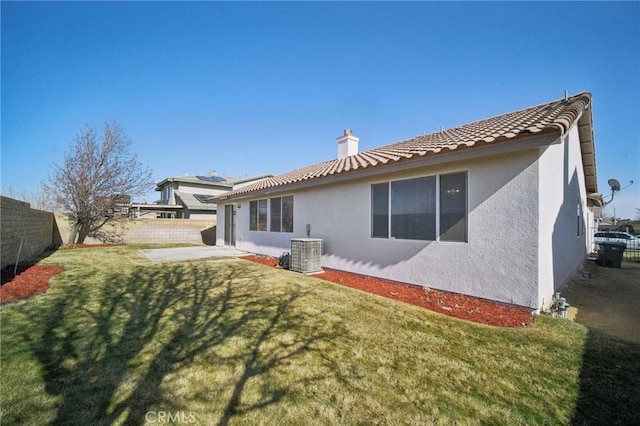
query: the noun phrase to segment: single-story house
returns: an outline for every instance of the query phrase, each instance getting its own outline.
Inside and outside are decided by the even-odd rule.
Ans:
[[[321,266],[479,297],[538,310],[550,305],[552,296],[585,261],[591,238],[587,231],[592,223],[591,207],[601,205],[602,196],[597,191],[591,93],[580,93],[547,103],[364,151],[358,152],[358,138],[348,130],[338,138],[338,158],[272,177],[216,197],[213,201],[226,207],[218,210],[217,245],[231,245],[249,252],[277,256],[289,251],[291,238],[322,238]]]
[[[161,193],[161,198],[153,207],[146,206],[146,211],[155,211],[159,217],[168,218],[203,220],[216,220],[217,206],[210,198],[245,186],[266,178],[274,176],[270,174],[243,178],[232,178],[211,173],[207,175],[188,175],[167,178],[157,183],[156,190]]]

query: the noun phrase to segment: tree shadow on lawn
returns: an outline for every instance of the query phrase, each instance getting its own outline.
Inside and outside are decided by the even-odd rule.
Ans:
[[[42,327],[40,339],[29,341],[33,352],[42,366],[47,393],[61,397],[53,424],[110,424],[116,421],[128,424],[143,424],[149,410],[165,406],[167,410],[192,412],[192,408],[182,406],[175,396],[162,388],[163,380],[171,373],[191,367],[194,360],[233,371],[234,382],[222,389],[232,391],[227,403],[220,403],[219,424],[226,424],[235,416],[276,403],[285,398],[290,390],[281,380],[263,387],[246,402],[242,399],[250,380],[260,377],[266,382],[275,370],[285,368],[288,361],[315,350],[314,345],[320,341],[336,338],[341,327],[322,326],[292,307],[304,294],[301,288],[270,291],[259,283],[261,276],[231,263],[219,263],[220,267],[185,263],[138,270],[130,275],[111,274],[100,288],[90,289],[80,283],[69,285],[65,294],[58,293],[47,308],[37,314]],[[219,393],[211,398],[227,398]],[[197,393],[203,389],[186,389]]]
[[[608,335],[600,331],[589,329],[583,356],[583,362],[580,374],[580,388],[576,408],[571,420],[571,425],[597,425],[601,424],[614,425],[621,425],[640,424],[640,344],[620,338]]]

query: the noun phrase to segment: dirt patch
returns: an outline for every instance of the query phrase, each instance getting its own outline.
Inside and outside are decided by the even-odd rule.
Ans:
[[[640,343],[640,262],[623,262],[622,268],[609,268],[596,265],[595,262],[590,261],[585,265],[584,274],[579,274],[572,278],[562,293],[570,305],[569,312],[569,318],[586,326],[611,335]]]
[[[342,285],[426,308],[449,316],[489,325],[505,327],[517,327],[527,325],[533,322],[533,317],[531,311],[525,309],[460,294],[431,289],[402,283],[325,268],[323,268],[325,272],[314,277]],[[273,267],[277,266],[277,258],[252,255],[240,258]]]

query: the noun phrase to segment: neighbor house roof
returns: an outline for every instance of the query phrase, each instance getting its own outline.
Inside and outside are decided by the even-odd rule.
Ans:
[[[231,189],[236,185],[275,176],[272,174],[265,174],[256,176],[239,178],[235,177],[222,176],[213,174],[208,175],[187,175],[175,177],[171,177],[164,179],[156,184],[156,190],[160,191],[162,187],[168,183],[176,182],[201,186],[220,187],[220,188]]]
[[[175,195],[180,199],[182,205],[186,206],[189,210],[201,210],[214,211],[217,209],[217,205],[214,202],[210,201],[212,195],[202,194],[195,194],[179,191],[175,191]]]
[[[173,177],[169,177],[161,181],[156,184],[156,190],[160,190],[165,184],[175,182],[191,184],[194,184],[202,186],[207,186],[227,188],[232,188],[233,184],[228,182],[226,177],[219,176],[215,175],[208,175],[204,176],[196,175],[195,176],[189,175],[185,175],[183,176]]]
[[[574,96],[490,118],[429,134],[416,137],[366,151],[340,159],[335,159],[306,167],[281,175],[262,180],[251,185],[217,196],[216,201],[244,197],[253,192],[277,188],[300,182],[353,172],[359,170],[387,165],[427,156],[433,156],[463,149],[505,142],[536,133],[556,131],[562,134],[568,131],[575,121],[581,119],[581,147],[587,185],[587,192],[596,192],[595,167],[595,156],[590,112],[591,94],[586,91]]]

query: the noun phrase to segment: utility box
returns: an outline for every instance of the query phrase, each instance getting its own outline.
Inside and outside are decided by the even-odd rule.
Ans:
[[[603,266],[610,267],[621,268],[624,252],[626,248],[626,244],[621,242],[604,242],[599,244],[597,263]]]
[[[323,272],[321,265],[322,247],[323,239],[306,238],[300,238],[298,239],[291,239],[290,262],[290,269],[294,271],[309,274],[315,274]]]

